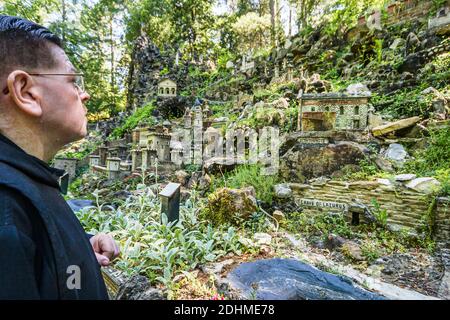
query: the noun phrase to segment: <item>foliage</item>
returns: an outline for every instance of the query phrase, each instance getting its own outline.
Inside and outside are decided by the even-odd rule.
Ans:
[[[321,236],[325,238],[330,234],[336,234],[345,237],[351,237],[354,235],[350,227],[346,222],[341,214],[337,214],[325,213],[314,215],[303,212],[294,212],[288,216],[288,221],[285,227],[292,232],[300,232],[310,236]]]
[[[432,104],[429,96],[424,96],[420,94],[420,88],[412,90],[410,89],[404,89],[395,93],[396,95],[390,96],[374,94],[371,100],[377,111],[381,111],[383,114],[387,114],[395,118],[399,118],[417,116],[421,116],[428,117],[432,111]]]
[[[143,124],[150,125],[154,124],[155,120],[152,114],[155,108],[153,102],[152,102],[142,107],[137,109],[132,115],[127,118],[122,126],[116,128],[112,133],[112,138],[117,138],[122,137],[125,133],[130,132],[139,125]]]
[[[162,283],[171,290],[174,276],[193,269],[200,264],[213,261],[231,252],[241,254],[252,250],[252,246],[246,238],[234,228],[226,225],[219,226],[215,228],[209,225],[208,221],[199,220],[198,215],[201,205],[195,195],[182,204],[180,208],[180,221],[169,223],[166,216],[160,217],[160,203],[156,194],[146,185],[116,208],[102,204],[97,194],[97,206],[80,210],[77,215],[87,232],[110,232],[120,244],[122,251],[121,257],[113,266],[129,275],[138,274],[146,275],[152,283]]]
[[[359,165],[360,170],[355,172],[350,170],[346,171],[344,167],[343,172],[343,176],[338,180],[356,181],[365,180],[369,180],[374,177],[380,174],[382,174],[381,173],[375,164],[371,161],[369,157],[365,157],[365,158],[360,160],[358,165]]]
[[[232,28],[240,44],[240,54],[246,54],[250,51],[254,51],[259,48],[266,47],[270,45],[270,32],[271,24],[270,15],[259,16],[256,12],[250,12],[238,18],[236,22],[233,24]]]
[[[351,226],[344,218],[342,214],[325,212],[317,214],[313,214],[306,212],[294,212],[289,215],[283,225],[289,232],[302,233],[308,240],[313,241],[319,237],[326,241],[330,234],[338,235],[347,239],[350,239],[360,244],[362,254],[366,261],[371,262],[382,256],[397,253],[403,253],[409,249],[415,249],[424,248],[431,251],[434,247],[434,243],[427,237],[418,237],[411,236],[406,228],[396,232],[391,231],[386,228],[376,224],[362,224],[355,226]],[[387,213],[383,212],[379,220],[384,220]]]
[[[414,153],[414,159],[406,163],[405,166],[404,171],[414,172],[422,176],[434,176],[439,171],[443,176],[445,182],[446,171],[448,170],[450,162],[450,148],[448,147],[450,143],[450,127],[445,127],[441,129],[435,129],[430,131],[430,136],[427,140],[428,144],[427,148],[421,149]]]
[[[59,152],[56,156],[57,157],[82,160],[94,151],[103,141],[101,134],[93,130],[88,137],[82,140],[75,142],[71,144],[63,150]]]
[[[261,165],[242,165],[220,177],[216,176],[212,177],[211,191],[218,189],[216,188],[224,187],[236,189],[251,186],[255,188],[257,198],[268,204],[272,203],[274,195],[273,186],[279,182],[279,178],[274,175],[269,176],[267,175],[261,175]]]
[[[382,227],[386,227],[387,225],[387,223],[388,213],[386,209],[382,208],[376,200],[377,199],[372,199],[372,201],[371,201],[374,208],[374,209],[372,212],[376,220]]]

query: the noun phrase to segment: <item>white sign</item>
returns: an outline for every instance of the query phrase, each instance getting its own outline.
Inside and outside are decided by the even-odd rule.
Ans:
[[[311,207],[324,208],[346,211],[348,210],[348,204],[329,201],[324,201],[313,199],[300,199],[300,205]]]

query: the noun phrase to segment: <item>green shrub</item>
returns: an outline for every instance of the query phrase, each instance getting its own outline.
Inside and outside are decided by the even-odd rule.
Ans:
[[[131,116],[127,118],[122,126],[116,128],[112,133],[111,138],[117,138],[122,137],[125,133],[130,132],[134,129],[141,124],[151,125],[155,124],[155,120],[152,114],[155,108],[153,102],[142,107],[137,109]]]
[[[403,171],[414,172],[422,176],[434,176],[438,170],[445,178],[445,170],[450,168],[450,127],[430,131],[430,136],[428,139],[428,144],[427,148],[418,151],[414,153],[414,160],[407,162]]]
[[[257,198],[268,204],[272,204],[274,193],[273,186],[279,182],[278,176],[274,175],[261,175],[261,165],[244,165],[236,167],[237,168],[221,177],[214,177],[211,186],[211,192],[221,187],[226,187],[236,189],[251,186],[255,187]]]

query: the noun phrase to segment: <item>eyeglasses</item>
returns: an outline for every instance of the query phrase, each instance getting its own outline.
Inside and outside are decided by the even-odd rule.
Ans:
[[[85,92],[84,75],[83,73],[70,73],[66,74],[60,73],[29,73],[29,75],[34,76],[73,76],[75,77],[74,84],[77,89],[81,92]],[[4,94],[6,94],[10,91],[6,87],[3,91]]]

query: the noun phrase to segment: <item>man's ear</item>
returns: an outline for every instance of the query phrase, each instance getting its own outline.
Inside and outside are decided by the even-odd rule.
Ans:
[[[7,80],[7,84],[10,96],[13,101],[21,111],[25,113],[30,116],[36,117],[40,117],[42,114],[41,101],[39,91],[35,81],[33,79],[29,74],[23,71],[19,70],[15,70],[9,74]]]

